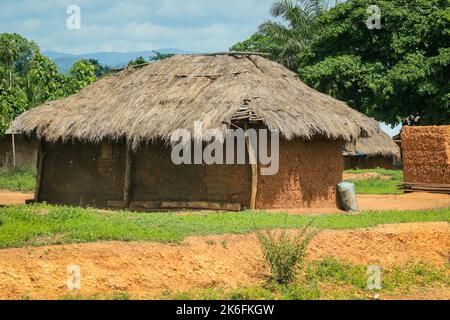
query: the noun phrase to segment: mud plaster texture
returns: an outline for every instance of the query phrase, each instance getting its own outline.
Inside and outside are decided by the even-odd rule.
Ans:
[[[252,172],[250,164],[240,165],[176,165],[171,162],[171,149],[160,142],[139,147],[132,157],[131,190],[131,200],[140,202],[151,201],[198,201],[241,204],[243,210],[250,207],[252,180]],[[125,143],[104,143],[97,145],[78,142],[66,143],[44,144],[45,155],[39,200],[54,204],[88,206],[106,208],[109,200],[116,201],[123,199],[125,164]],[[273,176],[258,176],[256,209],[262,209],[328,207],[336,207],[336,184],[342,181],[343,167],[342,146],[344,142],[325,139],[313,139],[309,141],[294,139],[291,141],[281,140],[279,172]]]
[[[425,126],[423,127],[404,127],[402,134],[402,146],[404,170],[404,182],[406,183],[450,184],[450,126]]]
[[[16,135],[14,138],[15,151],[16,165],[18,167],[28,167],[32,168],[36,166],[37,158],[37,141],[29,138]],[[13,167],[13,152],[12,139],[11,135],[6,135],[0,138],[0,166],[9,168]]]
[[[290,141],[280,140],[280,162],[278,174],[273,176],[258,176],[258,182],[256,208],[262,209],[305,208],[310,208],[337,207],[336,198],[336,185],[342,181],[343,175],[344,163],[342,153],[343,142],[323,139],[316,139],[309,141],[295,139]]]

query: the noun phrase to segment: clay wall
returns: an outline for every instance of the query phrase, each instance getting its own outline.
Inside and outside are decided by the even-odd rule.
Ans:
[[[404,181],[407,183],[446,184],[450,184],[450,126],[415,126],[411,127],[407,126],[402,129],[402,145],[404,172]]]

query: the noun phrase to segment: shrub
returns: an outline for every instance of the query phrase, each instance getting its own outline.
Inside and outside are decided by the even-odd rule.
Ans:
[[[272,232],[268,231],[264,232],[258,232],[257,236],[265,258],[270,268],[273,279],[280,284],[286,284],[291,282],[295,279],[297,268],[299,265],[303,263],[306,252],[307,246],[312,239],[316,234],[316,232],[311,231],[309,227],[311,222],[296,235],[290,236],[284,231],[278,232]]]

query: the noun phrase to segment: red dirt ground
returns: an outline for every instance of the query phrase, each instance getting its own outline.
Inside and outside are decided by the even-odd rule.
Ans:
[[[192,237],[187,239],[180,245],[167,245],[156,243],[138,243],[110,242],[0,250],[0,299],[21,299],[25,297],[49,299],[59,299],[69,292],[64,282],[67,278],[66,267],[72,264],[80,265],[82,274],[82,294],[86,296],[94,294],[126,291],[134,298],[157,298],[164,290],[177,291],[188,291],[195,288],[214,287],[232,288],[241,285],[253,285],[261,283],[267,274],[256,239],[254,235],[226,235],[224,236]],[[448,223],[413,223],[411,224],[388,225],[370,229],[335,231],[325,231],[319,234],[311,244],[308,251],[308,259],[320,259],[327,256],[335,256],[352,263],[388,266],[423,261],[441,266],[449,261],[450,243],[450,228]],[[402,195],[358,195],[360,210],[414,210],[450,207],[450,195],[413,193]],[[382,297],[388,299],[450,299],[450,292],[441,289],[439,292],[420,292],[409,295]],[[0,191],[0,204],[6,205],[23,203],[27,199],[34,198],[32,193]],[[336,208],[289,210],[292,214],[319,213],[337,213]]]
[[[359,173],[358,174],[352,173],[348,173],[344,172],[343,176],[343,180],[345,181],[348,180],[364,180],[372,178],[379,178],[383,180],[389,180],[391,177],[387,175],[383,175],[379,173],[375,172]]]
[[[233,288],[239,285],[254,285],[262,283],[267,274],[255,234],[191,237],[179,245],[173,245],[147,242],[139,243],[110,242],[49,246],[43,247],[0,250],[0,299],[21,299],[25,297],[47,299],[58,299],[69,293],[65,284],[67,278],[66,267],[72,264],[80,265],[82,285],[80,293],[84,296],[102,293],[127,292],[134,298],[156,298],[165,290],[176,292],[209,287]],[[335,256],[352,263],[363,264],[373,263],[382,266],[400,265],[420,261],[442,266],[449,262],[450,238],[450,227],[448,223],[412,223],[406,224],[387,225],[369,229],[333,231],[329,230],[321,232],[311,243],[308,252],[308,260],[320,259],[326,256]],[[450,299],[450,293],[443,298]]]
[[[24,204],[26,200],[35,198],[34,197],[34,193],[29,193],[15,192],[4,190],[0,190],[0,205],[2,205]]]
[[[357,195],[357,200],[360,211],[376,211],[399,210],[424,210],[446,208],[450,208],[450,195],[446,194],[418,193],[408,193],[410,194],[392,195]],[[290,214],[322,214],[343,213],[339,209],[333,208],[321,208],[317,209],[291,209],[285,210]],[[277,210],[269,210],[275,212]]]

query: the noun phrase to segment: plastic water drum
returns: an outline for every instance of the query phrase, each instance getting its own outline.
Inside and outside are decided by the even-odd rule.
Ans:
[[[359,211],[357,203],[356,194],[356,189],[354,184],[349,182],[343,182],[337,185],[338,198],[342,209],[349,212],[354,212]]]

